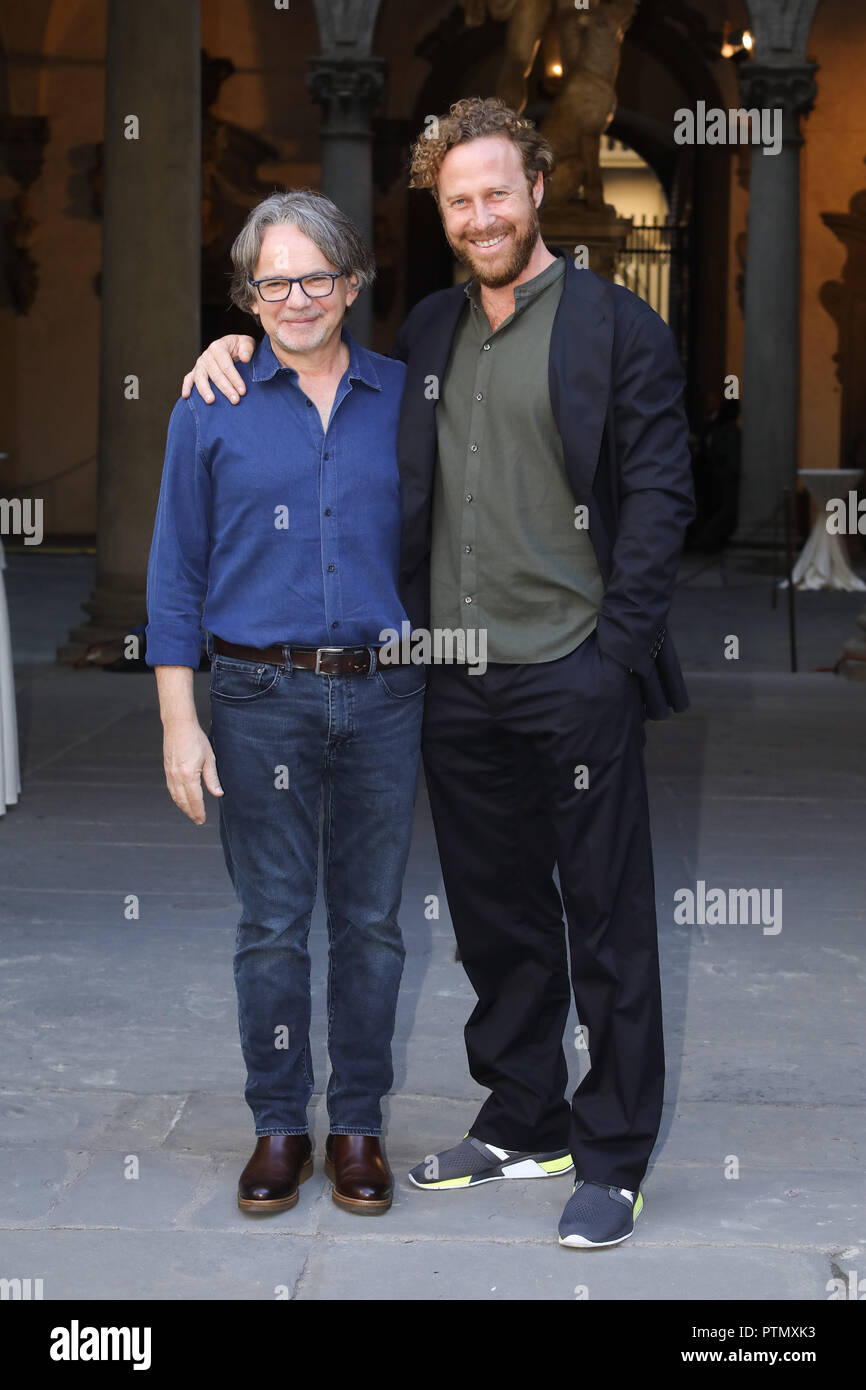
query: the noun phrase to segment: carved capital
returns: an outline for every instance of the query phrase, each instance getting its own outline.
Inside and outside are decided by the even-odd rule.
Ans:
[[[385,62],[383,58],[373,57],[360,59],[325,56],[310,57],[307,85],[313,100],[322,105],[326,114],[335,106],[350,106],[371,109],[383,101],[385,93]]]
[[[812,61],[782,66],[748,62],[739,67],[742,105],[747,108],[782,109],[782,135],[785,144],[803,144],[803,137],[800,130],[800,118],[812,110],[817,93],[815,75],[818,65]]]

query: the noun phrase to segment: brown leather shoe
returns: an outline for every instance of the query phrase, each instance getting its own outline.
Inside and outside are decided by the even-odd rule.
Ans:
[[[344,1210],[358,1214],[379,1214],[388,1210],[392,1203],[392,1179],[379,1138],[374,1136],[329,1134],[326,1143],[325,1174],[333,1182],[332,1195],[333,1201]]]
[[[240,1177],[237,1198],[239,1208],[250,1213],[272,1214],[293,1207],[299,1200],[298,1186],[313,1174],[312,1145],[308,1134],[259,1136],[255,1149]]]

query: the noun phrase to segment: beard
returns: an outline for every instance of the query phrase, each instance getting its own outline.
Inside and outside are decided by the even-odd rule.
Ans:
[[[536,206],[531,202],[527,223],[522,230],[516,229],[509,257],[504,267],[495,270],[484,262],[479,263],[472,254],[467,237],[457,242],[447,237],[457,259],[473,273],[481,285],[491,289],[502,288],[516,280],[525,269],[531,257],[540,235],[540,223]],[[502,226],[486,234],[485,239],[512,229],[508,226]]]
[[[306,325],[302,331],[296,335],[297,341],[292,341],[290,336],[292,327],[291,321],[277,321],[273,334],[277,342],[284,351],[296,353],[311,352],[320,347],[328,336],[328,324],[323,316],[315,325]]]

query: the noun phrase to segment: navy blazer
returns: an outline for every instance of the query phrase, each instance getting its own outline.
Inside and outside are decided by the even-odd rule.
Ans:
[[[687,708],[689,703],[678,659],[666,627],[685,531],[695,512],[687,420],[683,404],[684,378],[673,335],[661,317],[638,296],[586,269],[578,269],[564,250],[548,248],[566,261],[566,280],[552,327],[549,361],[550,396],[575,503],[588,509],[588,529],[605,587],[596,629],[601,649],[637,673],[640,678],[646,718],[661,719]],[[402,497],[401,599],[414,628],[428,628],[431,501],[436,454],[435,408],[460,314],[469,310],[464,287],[458,284],[424,298],[410,311],[391,353],[408,365],[398,431],[398,455]]]

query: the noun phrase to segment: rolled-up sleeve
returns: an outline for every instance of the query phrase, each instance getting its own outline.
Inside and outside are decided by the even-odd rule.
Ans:
[[[146,596],[148,623],[146,629],[146,662],[149,666],[182,665],[198,669],[201,656],[201,612],[207,589],[211,541],[211,478],[200,449],[195,412],[190,400],[178,400],[169,421],[164,465],[148,564]]]

